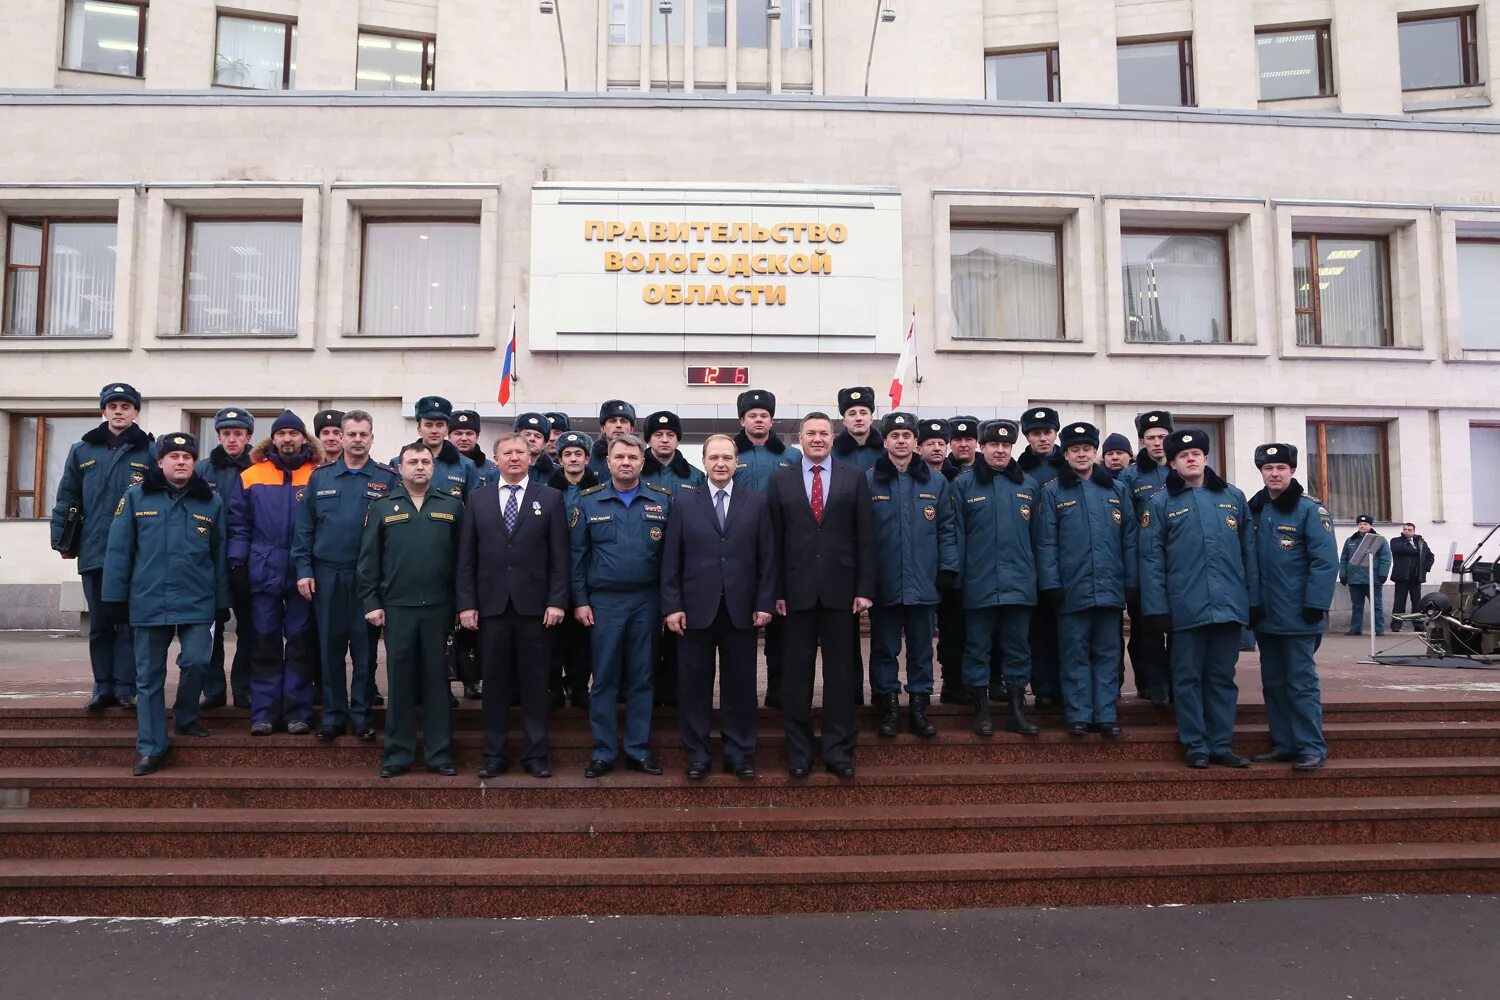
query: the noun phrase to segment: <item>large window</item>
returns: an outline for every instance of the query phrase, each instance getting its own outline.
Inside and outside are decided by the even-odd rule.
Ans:
[[[652,45],[666,45],[668,37],[672,46],[682,46],[684,37],[684,20],[685,12],[682,0],[678,0],[669,14],[664,15],[659,12],[657,0],[652,0],[650,20]]]
[[[218,28],[213,81],[215,85],[250,89],[277,90],[291,89],[295,81],[296,23],[288,21],[221,14],[218,19]]]
[[[194,334],[290,335],[297,333],[301,238],[301,223],[296,220],[197,220],[189,222],[183,333]]]
[[[477,307],[479,228],[478,222],[395,220],[367,222],[364,228],[361,302],[361,332],[376,335],[468,335],[477,332]]]
[[[1053,228],[995,227],[956,227],[951,230],[951,289],[953,336],[960,339],[1059,340],[1064,337],[1062,314],[1061,229]]]
[[[1333,95],[1331,36],[1330,27],[1325,24],[1300,28],[1258,31],[1256,38],[1261,100],[1265,101]]]
[[[67,69],[140,78],[144,72],[147,0],[68,0],[65,10],[63,65]]]
[[[1473,10],[1465,12],[1403,18],[1398,25],[1402,88],[1406,91],[1472,85],[1479,81],[1476,15]]]
[[[695,13],[694,44],[699,47],[724,47],[727,43],[727,0],[696,0]]]
[[[812,0],[783,0],[783,12],[781,22],[781,48],[786,49],[812,49]],[[753,4],[758,0],[741,0]]]
[[[356,89],[393,90],[434,90],[435,39],[430,38],[397,36],[371,32],[360,32],[358,39]]]
[[[1377,347],[1393,345],[1390,274],[1388,242],[1384,237],[1359,237],[1336,235],[1296,234],[1293,239],[1295,304],[1298,344],[1306,345]]]
[[[2,332],[7,336],[106,336],[112,333],[117,249],[115,221],[31,220],[12,219],[8,227]]]
[[[1471,350],[1500,350],[1500,239],[1477,239],[1458,241],[1458,291],[1462,329],[1461,341],[1463,348]]]
[[[986,83],[986,98],[990,100],[1056,102],[1061,100],[1060,90],[1058,48],[1052,47],[1038,50],[987,55],[985,59]]]
[[[742,0],[736,6],[737,36],[737,45],[742,48],[751,47],[767,48],[772,24],[766,16],[766,5],[758,0]],[[783,16],[790,3],[783,2]]]
[[[1156,232],[1129,230],[1122,233],[1123,299],[1126,339],[1138,342],[1189,343],[1226,343],[1230,341],[1228,246],[1227,234],[1219,232]]]
[[[636,45],[641,41],[640,22],[640,0],[609,0],[609,45]]]
[[[1470,425],[1470,449],[1468,466],[1471,471],[1472,493],[1475,523],[1500,524],[1500,424],[1486,423]]]
[[[1308,421],[1307,457],[1304,463],[1308,491],[1321,499],[1336,519],[1351,522],[1360,514],[1368,512],[1378,523],[1391,520],[1389,493],[1389,459],[1387,447],[1387,425],[1383,423],[1328,421]]]
[[[1118,97],[1121,104],[1173,106],[1191,106],[1195,104],[1193,72],[1192,42],[1190,36],[1162,41],[1120,42],[1117,47]]]
[[[12,413],[10,417],[9,459],[4,513],[7,518],[49,518],[56,487],[61,478],[70,446],[99,423],[99,415],[33,415]]]

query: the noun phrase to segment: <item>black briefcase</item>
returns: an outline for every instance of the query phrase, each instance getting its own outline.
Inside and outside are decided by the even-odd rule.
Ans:
[[[62,529],[59,538],[59,549],[64,555],[77,556],[83,518],[83,513],[79,505],[75,503],[69,506],[64,517]]]

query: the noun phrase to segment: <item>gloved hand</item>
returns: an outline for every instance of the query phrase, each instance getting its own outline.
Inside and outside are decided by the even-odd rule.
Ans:
[[[230,567],[230,584],[231,592],[236,602],[244,603],[249,601],[251,594],[251,585],[247,565],[242,564]]]
[[[1326,613],[1324,609],[1313,607],[1303,607],[1300,614],[1302,621],[1309,625],[1313,625],[1322,621]]]
[[[1041,600],[1049,607],[1055,608],[1063,602],[1064,592],[1061,588],[1050,588],[1040,591]]]
[[[127,624],[129,620],[128,602],[100,602],[101,615],[106,625],[115,626]]]
[[[1341,576],[1339,579],[1339,584],[1348,587],[1348,582],[1346,577]]]
[[[1249,609],[1249,622],[1252,628],[1264,619],[1265,615],[1263,606],[1254,606]]]
[[[956,571],[948,570],[940,570],[937,575],[936,585],[938,590],[943,593],[948,593],[958,590],[958,575]]]
[[[1169,632],[1171,629],[1171,616],[1168,614],[1159,614],[1155,615],[1147,615],[1143,617],[1142,623],[1145,627],[1164,632]]]

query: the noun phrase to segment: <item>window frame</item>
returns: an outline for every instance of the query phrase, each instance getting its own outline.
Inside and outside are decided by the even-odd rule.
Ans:
[[[1484,245],[1500,247],[1500,236],[1465,236],[1459,233],[1455,239],[1455,250],[1456,254],[1460,252],[1462,247],[1467,244]],[[1463,322],[1459,322],[1457,332],[1457,342],[1459,351],[1490,351],[1496,348],[1480,347],[1469,347],[1464,340]],[[1461,304],[1462,286],[1459,275],[1455,272],[1454,283],[1460,297],[1460,316],[1462,313]],[[7,302],[8,300],[8,285],[7,287]],[[1500,427],[1500,423],[1494,426]]]
[[[1041,53],[1046,56],[1048,97],[1046,103],[1061,103],[1060,68],[1060,45],[1037,46],[1019,49],[985,51],[982,67],[987,101],[1004,100],[1006,98],[990,97],[988,93],[989,76],[988,71],[988,63],[991,58],[1026,55]]]
[[[45,475],[47,456],[47,421],[56,418],[85,418],[96,417],[97,413],[67,410],[58,412],[11,411],[6,414],[10,424],[7,439],[9,450],[6,466],[6,485],[2,519],[38,521],[50,519],[48,485]],[[37,422],[36,433],[35,464],[33,476],[34,488],[29,490],[17,488],[20,465],[19,461],[22,424],[27,419],[33,419]],[[22,518],[18,512],[21,499],[30,499],[33,504],[34,517]]]
[[[110,76],[126,79],[144,79],[147,29],[147,16],[151,0],[107,0],[107,2],[123,6],[133,6],[138,8],[137,19],[138,24],[135,69],[134,74],[120,74],[69,66],[65,62],[68,45],[68,8],[77,3],[86,3],[88,0],[70,0],[64,5],[63,18],[62,45],[59,62],[59,68],[68,72],[76,72]]]
[[[1116,40],[1117,53],[1120,48],[1133,46],[1158,45],[1171,42],[1176,43],[1178,50],[1178,67],[1180,103],[1178,107],[1197,107],[1193,47],[1193,37],[1190,33],[1185,35],[1177,35],[1155,38]],[[1149,105],[1166,107],[1170,105]]]
[[[262,88],[212,82],[217,73],[221,27],[223,18],[229,18],[277,24],[283,26],[283,66],[280,91],[292,91],[292,59],[293,35],[298,23],[297,18],[257,13],[226,11],[221,9],[216,11],[213,63],[210,76],[211,86],[246,91],[277,92]]]
[[[1474,430],[1491,430],[1500,432],[1500,421],[1492,420],[1470,420],[1467,426],[1471,435]],[[1500,524],[1500,521],[1490,520],[1481,520],[1476,504],[1476,508],[1473,512],[1475,525],[1488,526]],[[1474,487],[1471,475],[1471,503],[1473,499]],[[1473,461],[1472,448],[1469,456],[1471,468]],[[1494,240],[1493,242],[1500,242],[1500,240]]]
[[[1320,499],[1325,507],[1329,505],[1327,430],[1331,426],[1369,427],[1379,431],[1379,459],[1382,474],[1377,478],[1378,508],[1374,515],[1378,523],[1390,523],[1394,517],[1391,500],[1390,421],[1353,418],[1324,418],[1310,417],[1306,419],[1307,429],[1317,429],[1317,481]],[[1329,507],[1334,522],[1352,525],[1357,514],[1343,517]],[[1315,480],[1309,474],[1309,485]]]
[[[1008,231],[1047,232],[1053,234],[1057,263],[1058,336],[1045,338],[965,337],[954,332],[950,333],[950,340],[965,343],[1026,343],[1043,344],[1066,343],[1068,339],[1065,294],[1066,279],[1063,235],[1064,223],[993,222],[978,220],[950,221],[949,228],[950,238],[949,257],[952,261],[951,233],[958,231]]]
[[[1233,288],[1230,232],[1224,229],[1202,228],[1159,228],[1135,225],[1125,226],[1121,225],[1119,232],[1121,239],[1120,264],[1122,275],[1122,294],[1123,290],[1123,270],[1127,265],[1123,245],[1126,236],[1159,236],[1180,235],[1214,237],[1221,243],[1223,255],[1223,274],[1225,313],[1225,339],[1221,341],[1191,341],[1177,346],[1205,346],[1212,347],[1234,344],[1233,300]],[[1135,339],[1131,337],[1128,328],[1124,331],[1125,343],[1150,346],[1161,342]]]
[[[356,31],[356,41],[357,51],[359,39],[368,36],[405,41],[418,41],[422,43],[422,62],[418,92],[435,90],[435,35],[386,29],[373,29],[361,27]],[[359,90],[357,74],[359,60],[356,52],[356,76],[355,89]]]
[[[1402,88],[1402,93],[1418,93],[1428,91],[1450,89],[1454,87],[1472,87],[1480,84],[1477,21],[1477,7],[1464,10],[1437,12],[1419,12],[1398,15],[1398,75],[1401,71],[1399,52],[1399,30],[1401,25],[1450,20],[1457,20],[1459,24],[1460,64],[1460,83],[1428,87]]]
[[[1295,274],[1297,242],[1304,239],[1309,241],[1309,265],[1312,272],[1309,291],[1311,304],[1307,309],[1296,305],[1295,276],[1292,280],[1293,288],[1294,337],[1297,315],[1311,315],[1313,319],[1313,340],[1306,344],[1296,341],[1300,347],[1320,347],[1330,346],[1341,349],[1383,349],[1397,346],[1394,306],[1392,254],[1390,234],[1319,232],[1294,230],[1292,234],[1292,267]],[[1371,345],[1324,345],[1322,337],[1321,297],[1319,273],[1320,266],[1317,245],[1318,238],[1338,240],[1367,240],[1380,243],[1384,248],[1383,265],[1385,269],[1384,292],[1385,329],[1382,343]]]
[[[48,265],[51,245],[52,225],[57,224],[115,224],[118,241],[119,217],[99,216],[17,216],[4,218],[6,242],[3,276],[0,281],[0,340],[10,341],[51,339],[106,339],[106,335],[90,334],[65,334],[49,335],[45,331],[47,313]],[[12,317],[10,307],[12,274],[19,271],[36,271],[38,276],[36,328],[38,332],[34,335],[14,334],[8,332]],[[42,238],[38,265],[15,265],[11,263],[13,242],[10,238],[10,227],[14,225],[39,225],[42,229]],[[108,336],[112,337],[116,331],[112,330]]]
[[[1286,34],[1314,29],[1318,32],[1317,53],[1318,86],[1317,93],[1295,97],[1268,98],[1258,95],[1258,100],[1273,102],[1291,100],[1306,100],[1338,96],[1334,81],[1332,43],[1332,26],[1330,22],[1319,22],[1298,26],[1286,26],[1255,29],[1256,40],[1263,36]],[[1259,77],[1259,63],[1257,59],[1257,77]]]
[[[474,226],[481,242],[476,247],[476,271],[480,269],[483,233],[481,218],[452,215],[367,215],[362,213],[360,217],[359,262],[357,293],[357,323],[354,336],[358,338],[375,338],[407,335],[377,334],[366,333],[364,321],[364,292],[367,269],[368,229],[371,224],[465,224]],[[469,337],[479,335],[478,303],[482,282],[476,284],[476,302],[475,330],[473,334],[421,334],[422,339],[428,339],[455,336]]]
[[[175,337],[200,337],[234,339],[262,337],[284,339],[299,336],[299,331],[294,329],[293,333],[251,333],[242,331],[226,333],[193,332],[188,329],[188,296],[191,277],[191,258],[193,247],[194,225],[199,222],[218,223],[296,223],[300,227],[305,225],[304,217],[299,215],[240,215],[190,214],[185,212],[183,219],[183,251],[178,332]],[[299,312],[301,307],[300,259],[299,261]]]

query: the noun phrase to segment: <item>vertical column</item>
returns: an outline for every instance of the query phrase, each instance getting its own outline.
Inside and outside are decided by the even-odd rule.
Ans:
[[[1070,102],[1113,104],[1118,102],[1115,0],[1058,0],[1058,19],[1060,78],[1063,99]]]
[[[738,34],[737,29],[739,0],[728,0],[726,10],[726,93],[731,94],[737,92],[738,44]]]
[[[0,86],[27,88],[52,88],[55,84],[63,38],[63,4],[47,0],[7,0],[0,8],[0,50],[6,54],[0,61]]]
[[[1193,7],[1193,39],[1195,86],[1198,106],[1210,108],[1256,108],[1258,103],[1258,77],[1255,44],[1255,19],[1253,3],[1225,3],[1219,0],[1195,0]]]
[[[696,4],[705,2],[705,0],[684,0],[683,19],[683,63],[682,76],[684,92],[690,93],[694,90],[696,34]]]
[[[359,0],[319,0],[318,4],[302,4],[298,23],[296,89],[315,90],[354,90],[356,85],[357,47],[359,16]]]
[[[1335,71],[1341,110],[1347,113],[1395,114],[1403,110],[1400,77],[1399,42],[1395,7],[1391,0],[1334,0],[1333,39]]]
[[[642,91],[647,91],[651,90],[652,12],[652,5],[651,0],[637,0],[641,27],[640,52],[640,82]]]

